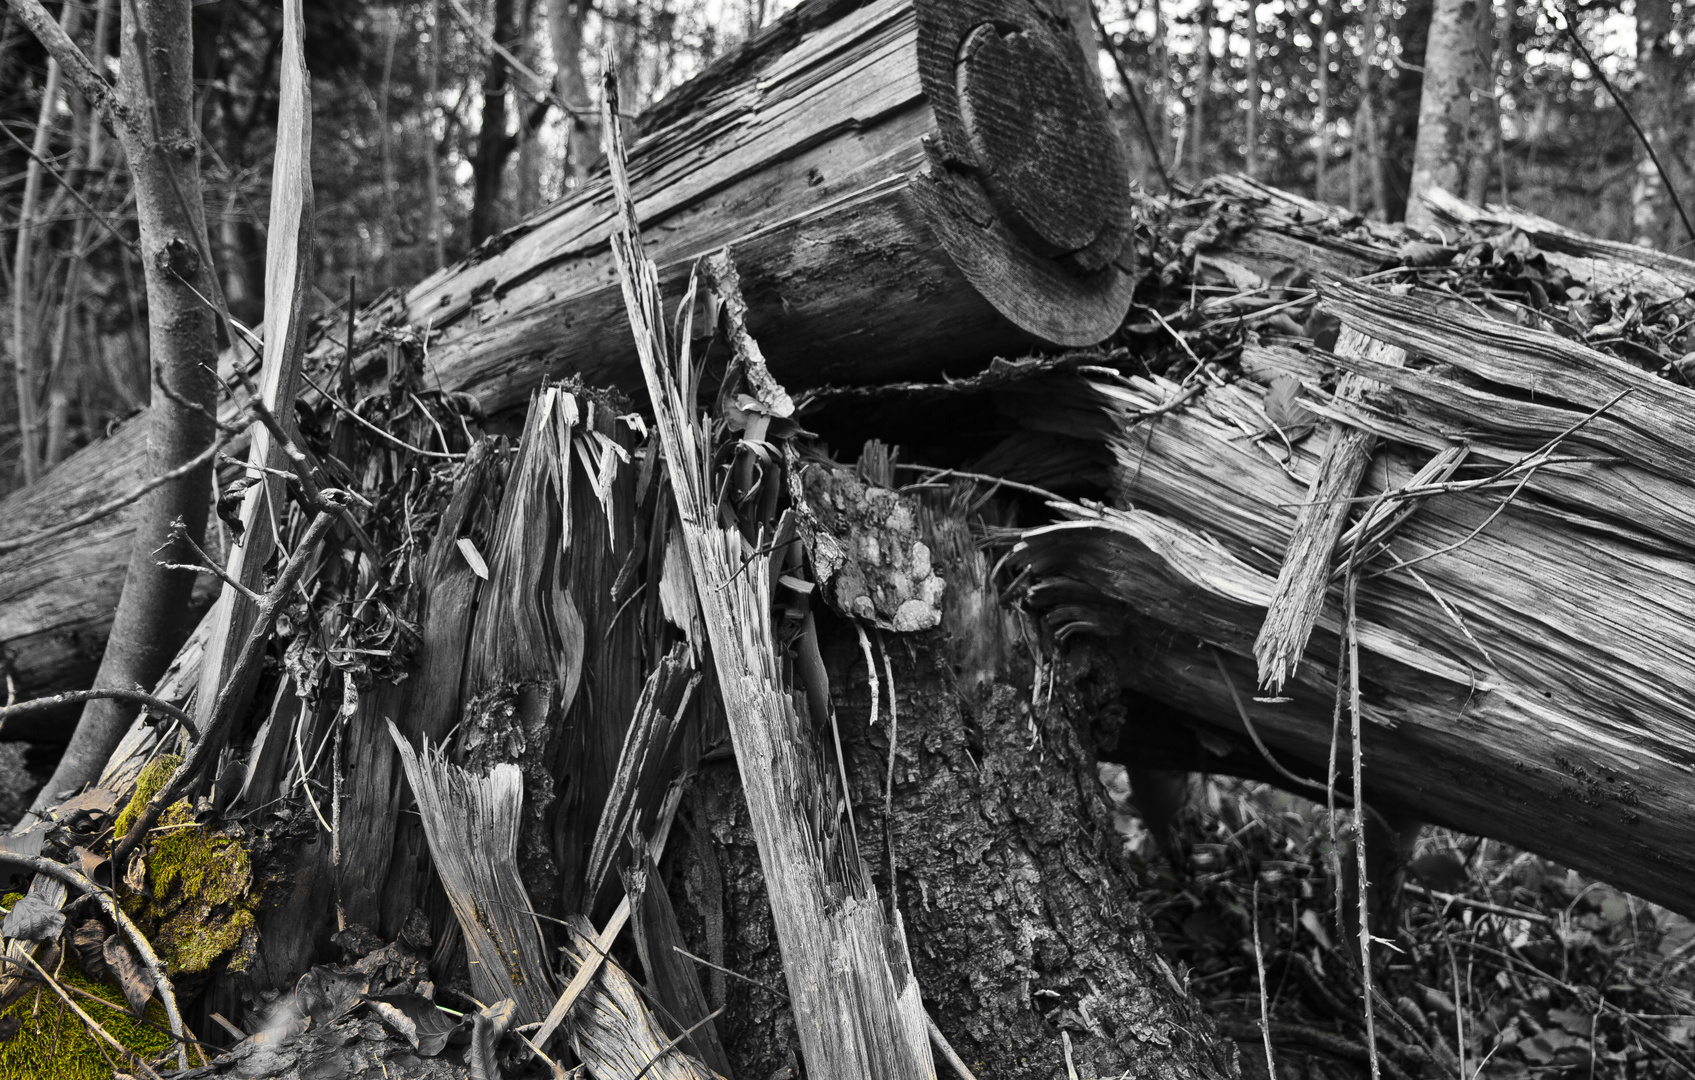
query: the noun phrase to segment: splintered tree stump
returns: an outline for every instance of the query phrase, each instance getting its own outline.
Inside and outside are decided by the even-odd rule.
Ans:
[[[784,385],[860,384],[970,369],[990,357],[1037,347],[1093,345],[1120,326],[1135,283],[1127,167],[1101,91],[1056,0],[812,0],[777,21],[643,115],[628,166],[649,253],[660,266],[668,305],[681,296],[696,258],[728,245],[741,272],[752,330]],[[592,383],[635,388],[641,383],[609,245],[616,212],[604,178],[550,207],[405,293],[384,297],[361,314],[354,335],[354,368],[365,388],[387,380],[405,350],[395,343],[396,326],[428,336],[423,386],[467,393],[491,414],[518,407],[543,379],[579,374]],[[120,515],[34,548],[0,555],[0,660],[22,698],[86,685],[98,661],[128,550],[131,518]],[[2,505],[0,539],[26,535],[127,490],[142,478],[146,417],[138,417]],[[321,386],[345,359],[345,328],[320,325],[304,366]]]
[[[1001,634],[999,606],[949,557],[949,586],[964,585],[939,631],[883,637],[890,665],[877,658],[880,701],[876,726],[868,725],[873,690],[855,632],[837,619],[820,621],[860,841],[881,895],[889,895],[886,837],[893,835],[898,899],[916,976],[935,1024],[977,1077],[1048,1080],[1067,1076],[1061,1030],[1069,1035],[1078,1076],[1146,1076],[1214,1080],[1235,1076],[1234,1049],[1179,986],[1178,976],[1158,954],[1152,929],[1131,899],[1134,884],[1095,771],[1089,729],[1118,707],[1114,664],[1101,653],[1084,651],[1057,676],[1055,695],[1033,705]],[[689,951],[758,982],[728,979],[708,991],[711,1006],[728,1005],[721,1027],[736,1076],[769,1077],[798,1058],[794,1019],[785,1001],[767,988],[782,988],[782,967],[747,812],[732,763],[707,765],[683,812],[689,839],[679,842],[672,887]],[[891,730],[896,742],[892,819],[882,817]],[[888,701],[891,672],[897,709],[892,726]],[[953,1075],[938,1058],[937,1077]]]

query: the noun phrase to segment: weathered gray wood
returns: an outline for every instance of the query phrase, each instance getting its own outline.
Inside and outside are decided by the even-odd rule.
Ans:
[[[312,216],[314,196],[310,165],[312,122],[310,79],[304,62],[302,14],[291,2],[285,9],[280,59],[279,106],[266,251],[265,290],[266,330],[256,396],[286,434],[293,424],[306,326],[306,303],[311,293]],[[240,649],[260,615],[250,594],[263,592],[265,565],[276,550],[276,524],[285,514],[285,459],[277,435],[262,424],[252,430],[248,469],[242,475],[253,483],[242,496],[239,513],[242,534],[223,563],[232,581],[225,585],[214,608],[196,700],[196,722],[203,733],[212,725],[214,707],[234,667]],[[258,674],[255,670],[245,686],[232,687],[238,712],[250,698]]]
[[[708,431],[694,399],[697,371],[685,339],[673,354],[667,331],[673,314],[662,303],[656,266],[643,253],[623,170],[624,150],[615,124],[606,126],[614,186],[626,210],[613,241],[630,322],[667,467],[676,514],[760,853],[804,1059],[810,1074],[853,1080],[923,1080],[935,1077],[924,1011],[899,919],[887,920],[858,851],[854,832],[837,820],[812,734],[823,717],[803,725],[791,684],[783,677],[772,622],[775,559],[786,547],[763,535],[750,547],[739,528],[721,522]],[[728,320],[738,364],[753,373],[744,384],[763,395],[760,404],[772,416],[794,408],[766,371],[761,351],[739,318]],[[712,288],[740,315],[740,290],[729,257],[719,254],[707,263]]]
[[[1531,238],[1553,267],[1566,271],[1600,291],[1624,283],[1661,301],[1684,298],[1695,285],[1695,261],[1646,247],[1587,236],[1557,222],[1519,210],[1496,206],[1478,207],[1439,187],[1426,190],[1421,197],[1441,220],[1452,224],[1519,230]]]
[[[484,777],[450,764],[441,748],[425,745],[420,756],[392,724],[389,728],[415,797],[437,869],[455,911],[470,957],[470,982],[479,1001],[515,1000],[519,1024],[539,1021],[553,1004],[552,973],[538,921],[529,902],[517,864],[518,821],[524,786],[517,766],[502,764]]]
[[[646,114],[630,158],[632,186],[668,301],[676,300],[695,258],[729,244],[742,271],[751,331],[767,343],[773,368],[787,384],[868,383],[962,368],[1037,344],[1088,345],[1114,332],[1129,304],[1128,183],[1098,83],[1083,78],[1076,42],[1044,0],[814,0],[789,13]],[[607,244],[615,215],[604,179],[548,209],[401,296],[387,296],[362,314],[354,334],[355,369],[372,382],[387,378],[391,327],[402,324],[430,337],[425,385],[469,393],[491,413],[519,407],[541,380],[578,372],[593,384],[637,388],[640,380]],[[0,645],[23,695],[84,686],[116,593],[127,526],[110,520],[56,544],[79,555],[19,551],[0,560]],[[0,536],[17,535],[60,520],[140,480],[144,421],[136,418],[31,489],[0,503]],[[986,23],[1020,30],[983,54],[981,77],[966,82],[973,118],[966,118],[954,62],[964,38]],[[319,326],[305,365],[320,385],[344,362],[344,329]],[[1022,100],[1013,79],[1028,80],[1041,94]]]
[[[1327,594],[1335,548],[1355,505],[1352,501],[1378,442],[1375,433],[1334,421],[1328,427],[1329,440],[1305,504],[1301,506],[1264,623],[1255,646],[1259,685],[1276,694],[1298,665]],[[1374,342],[1352,329],[1344,329],[1336,352],[1350,356],[1368,353],[1379,363],[1398,366],[1405,358],[1403,351]],[[1345,401],[1357,401],[1371,385],[1366,378],[1349,372],[1340,382],[1335,395]]]
[[[1425,558],[1408,572],[1380,559],[1360,591],[1366,799],[1383,799],[1424,819],[1532,849],[1678,910],[1690,910],[1693,879],[1679,853],[1695,846],[1695,818],[1688,806],[1689,762],[1695,759],[1695,636],[1687,614],[1695,605],[1689,546],[1647,548],[1632,534],[1636,523],[1610,516],[1626,502],[1593,495],[1614,481],[1603,466],[1552,483],[1540,476],[1490,521],[1507,490],[1458,492],[1425,499],[1390,542],[1397,559]],[[1123,676],[1135,689],[1208,722],[1245,735],[1233,698],[1213,659],[1217,648],[1258,733],[1282,762],[1301,775],[1322,775],[1330,744],[1339,613],[1334,589],[1305,659],[1277,702],[1252,702],[1252,646],[1317,463],[1317,452],[1301,447],[1289,473],[1241,435],[1258,423],[1259,388],[1247,382],[1202,394],[1184,409],[1109,437],[1118,461],[1116,498],[1137,511],[1054,527],[1032,538],[1029,555],[1052,578],[1046,595],[1060,624],[1130,635]],[[1180,392],[1171,384],[1134,380],[1095,391],[1097,416],[1129,417]],[[1367,475],[1362,495],[1405,484],[1425,461],[1424,452],[1394,447]],[[1044,426],[1081,430],[1089,410],[1074,396],[1069,405],[1032,413]],[[1399,317],[1385,314],[1370,328],[1392,342],[1412,340]],[[1415,445],[1451,445],[1427,429]],[[1540,362],[1567,371],[1563,351]],[[1417,412],[1400,416],[1403,431],[1421,423]]]

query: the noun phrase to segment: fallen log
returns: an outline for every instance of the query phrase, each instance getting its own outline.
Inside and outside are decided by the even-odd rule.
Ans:
[[[644,115],[630,161],[632,187],[668,304],[675,302],[694,259],[728,245],[743,272],[751,331],[766,343],[776,375],[794,389],[827,382],[863,383],[968,368],[997,353],[1040,345],[1092,345],[1118,328],[1135,284],[1127,170],[1101,94],[1058,10],[1036,0],[814,0],[785,15]],[[608,243],[616,213],[604,178],[523,223],[404,294],[386,296],[360,314],[349,343],[339,319],[319,324],[304,369],[318,387],[333,385],[346,368],[367,392],[412,385],[468,394],[488,414],[519,407],[543,380],[575,373],[595,384],[637,389],[640,380]],[[0,555],[0,663],[24,697],[84,686],[94,670],[121,580],[130,529],[122,514],[41,545]],[[51,526],[140,482],[147,420],[138,416],[34,486],[0,503],[0,543]]]
[[[1348,286],[1328,302],[1345,324],[1409,352],[1417,368],[1336,357],[1348,369],[1394,388],[1355,402],[1312,389],[1311,404],[1347,427],[1376,434],[1388,447],[1364,473],[1364,498],[1420,490],[1409,515],[1383,540],[1369,542],[1358,607],[1366,800],[1541,853],[1684,913],[1695,909],[1683,853],[1695,840],[1688,798],[1695,755],[1695,634],[1689,533],[1672,522],[1689,514],[1687,453],[1669,448],[1695,404],[1695,394],[1578,343],[1502,320],[1454,313],[1439,301]],[[1131,511],[1070,512],[1071,520],[1031,532],[1019,557],[1043,579],[1033,593],[1061,633],[1098,632],[1122,642],[1124,684],[1206,723],[1262,740],[1282,770],[1323,778],[1336,706],[1335,666],[1346,617],[1337,576],[1308,652],[1278,699],[1249,699],[1256,677],[1252,648],[1322,450],[1298,444],[1287,460],[1264,439],[1263,387],[1250,380],[1214,385],[1157,419],[1138,419],[1183,392],[1160,378],[1110,383],[1071,377],[1021,401],[1026,423],[1054,431],[1084,432],[1090,411],[1115,458],[1113,502]],[[1520,387],[1536,389],[1536,407],[1555,413],[1552,435],[1577,427],[1558,454],[1503,446],[1488,437],[1513,410]],[[1429,461],[1459,452],[1469,460],[1452,482],[1431,484],[1419,474]],[[1278,370],[1278,351],[1257,350],[1258,370]]]

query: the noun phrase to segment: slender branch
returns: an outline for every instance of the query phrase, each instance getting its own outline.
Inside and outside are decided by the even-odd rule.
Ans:
[[[413,446],[361,416],[349,405],[337,398],[310,376],[303,372],[302,376],[315,390],[333,405],[359,424],[378,435],[397,448],[410,453],[425,457],[452,460],[463,460],[466,455],[447,452],[436,452]]]
[[[1091,0],[1090,7],[1092,19],[1125,90],[1138,122],[1155,167],[1168,193],[1174,192],[1175,188],[1164,163],[1157,143],[1148,122],[1138,94],[1126,71],[1116,45],[1106,30],[1097,6]]]
[[[293,590],[303,575],[310,555],[339,514],[335,505],[326,504],[312,521],[275,583],[258,605],[258,616],[212,709],[210,721],[168,783],[155,794],[114,848],[112,859],[115,865],[122,866],[130,853],[134,851],[167,805],[180,798],[221,748],[232,722],[236,697],[232,689],[241,686],[264,657],[271,626],[284,598]]]
[[[134,113],[119,100],[114,88],[101,74],[93,63],[38,0],[5,0],[12,11],[40,42],[85,100],[115,128],[120,127],[136,133],[138,126]]]
[[[171,718],[184,725],[189,733],[193,733],[192,718],[177,706],[154,695],[135,689],[96,688],[86,690],[66,692],[0,707],[0,733],[6,721],[67,705],[102,699],[118,700],[142,706]]]
[[[177,1043],[179,1067],[184,1070],[188,1069],[183,1026],[171,984],[157,955],[146,938],[124,912],[111,894],[69,866],[38,856],[23,854],[0,849],[0,862],[20,867],[34,873],[51,877],[93,898],[124,935],[151,977]],[[120,864],[114,861],[114,873],[121,873]]]
[[[1621,111],[1644,148],[1659,175],[1689,237],[1695,242],[1695,228],[1685,210],[1672,179],[1650,141],[1622,97],[1613,85],[1577,33],[1575,12],[1568,11],[1564,18],[1566,34]]]
[[[34,968],[39,977],[84,1024],[90,1033],[97,1035],[119,1053],[121,1057],[132,1058],[154,1080],[162,1080],[159,1073],[137,1052],[123,1045],[102,1025],[77,1004],[58,981],[44,969],[32,954],[26,952],[24,956],[30,967]],[[116,1064],[108,1057],[107,1064]],[[186,1056],[182,1067],[186,1068]]]
[[[81,528],[137,502],[156,489],[184,477],[213,460],[215,456],[229,441],[227,437],[221,437],[202,453],[173,469],[149,479],[127,492],[87,512],[45,529],[19,537],[0,540],[0,555],[24,548],[36,546]]]
[[[125,236],[66,179],[48,160],[37,154],[31,146],[25,142],[5,123],[0,122],[0,130],[43,168],[46,173],[104,228],[132,254],[139,254],[139,247]]]
[[[166,568],[184,570],[196,573],[210,573],[250,601],[256,604],[263,602],[263,597],[230,574],[228,570],[210,555],[188,535],[186,528],[179,527],[174,538],[188,545],[201,562],[195,563],[165,563]]]

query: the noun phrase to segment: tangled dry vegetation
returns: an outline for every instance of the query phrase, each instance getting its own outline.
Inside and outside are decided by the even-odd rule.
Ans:
[[[431,852],[452,897],[498,892],[520,876],[536,890],[529,899],[564,912],[618,899],[607,856],[637,819],[652,824],[654,875],[677,802],[666,769],[700,757],[706,736],[678,733],[700,677],[681,642],[737,621],[766,634],[774,607],[791,641],[812,640],[812,617],[797,601],[774,604],[769,589],[819,595],[891,632],[934,627],[946,569],[884,503],[894,503],[897,471],[924,488],[975,476],[978,535],[992,556],[1030,535],[983,525],[1118,488],[1111,455],[1047,458],[1017,436],[972,463],[954,446],[945,466],[917,469],[874,444],[857,468],[819,471],[796,489],[780,485],[773,447],[833,411],[899,413],[970,394],[1108,385],[1133,406],[1131,423],[1228,423],[1287,479],[1316,454],[1306,442],[1339,413],[1408,435],[1430,416],[1332,396],[1338,332],[1331,301],[1369,306],[1409,297],[1598,350],[1657,378],[1687,386],[1695,358],[1695,277],[1527,217],[1446,207],[1454,222],[1446,243],[1341,215],[1231,177],[1180,201],[1145,200],[1138,241],[1148,270],[1129,322],[1108,349],[997,365],[970,382],[816,391],[797,405],[745,394],[722,417],[727,427],[694,429],[695,388],[656,383],[667,462],[686,462],[700,506],[680,505],[678,526],[659,477],[661,450],[626,400],[579,386],[542,391],[518,447],[480,436],[483,418],[462,397],[428,390],[428,335],[385,324],[359,344],[385,352],[388,383],[355,401],[336,369],[313,371],[315,394],[296,408],[312,479],[276,526],[287,558],[269,576],[307,583],[266,602],[277,623],[252,703],[228,716],[247,758],[206,759],[166,786],[178,758],[169,707],[137,725],[99,786],[48,824],[7,843],[12,863],[42,874],[8,900],[3,1054],[35,1054],[60,1028],[87,1035],[63,1076],[191,1064],[174,1002],[253,964],[304,974],[293,993],[213,1010],[252,1058],[290,1036],[343,1035],[368,1069],[396,1048],[497,1069],[496,1041],[512,1027],[542,1045],[581,994],[600,1011],[573,1028],[575,1052],[597,1075],[659,1075],[673,1027],[659,1025],[615,962],[595,971],[627,917],[646,941],[667,941],[669,913],[626,901],[600,928],[572,924],[567,982],[547,961],[500,951],[530,929],[480,909],[457,911],[480,968],[461,976],[455,934],[433,935],[415,900],[434,885],[422,857],[384,862],[398,834]],[[1652,1080],[1695,1072],[1695,923],[1504,844],[1430,830],[1413,853],[1397,920],[1380,931],[1372,968],[1377,1065],[1389,1077],[1613,1076]],[[1103,771],[1141,884],[1138,899],[1179,962],[1179,980],[1214,1011],[1250,1076],[1368,1076],[1367,996],[1339,893],[1341,849],[1352,841],[1322,808],[1255,782],[1206,779],[1185,857],[1160,852],[1123,806],[1122,770]],[[728,461],[761,554],[792,551],[743,575],[723,552],[708,596],[749,589],[739,609],[706,617],[678,570],[746,538],[708,528],[712,470]],[[630,737],[583,734],[566,771],[581,783],[559,796],[525,745],[547,743],[574,695],[627,690]],[[1352,287],[1291,270],[1266,277],[1244,251],[1316,252]],[[831,844],[848,845],[834,774],[824,768],[805,793]],[[420,794],[422,822],[402,821],[384,783],[342,791],[343,759]],[[634,277],[629,300],[656,357],[667,351],[658,285]],[[842,556],[877,517],[889,579],[869,582]],[[573,800],[571,835],[554,845],[519,790]],[[344,963],[310,966],[311,919],[347,915],[334,940]],[[486,813],[515,854],[464,846],[463,815]],[[578,573],[613,609],[534,599]],[[877,924],[826,928],[897,969]],[[1683,543],[1671,514],[1629,523],[1661,547]],[[156,696],[185,702],[203,638]],[[536,961],[526,1001],[486,973]],[[999,563],[1001,593],[1045,607],[1040,591]],[[700,1054],[722,1055],[702,999],[667,1006],[704,1017]],[[922,461],[949,430],[929,419],[906,452]],[[562,564],[561,532],[613,556]],[[466,613],[481,581],[493,582],[473,641]],[[150,806],[161,837],[122,849]],[[922,1046],[916,997],[890,1003]],[[832,860],[790,885],[797,894],[842,871]],[[748,696],[792,710],[745,671]],[[334,837],[332,861],[307,854],[307,839]],[[541,1067],[507,1038],[508,1067]],[[541,892],[560,881],[592,895],[565,899]],[[240,527],[233,496],[219,508],[227,529]]]
[[[1695,922],[1505,844],[1431,828],[1420,839],[1408,869],[1398,924],[1378,950],[1379,1045],[1384,1072],[1388,1076],[1660,1078],[1695,1073]],[[1245,1076],[1266,1076],[1260,1029],[1263,987],[1278,1077],[1358,1077],[1367,1073],[1356,953],[1334,933],[1336,892],[1331,832],[1323,806],[1257,782],[1207,777],[1195,786],[1187,862],[1171,863],[1129,803],[1123,769],[1106,764],[1102,777],[1118,809],[1117,823],[1142,883],[1138,893],[1189,988],[1211,1007],[1224,1029],[1239,1041]]]

